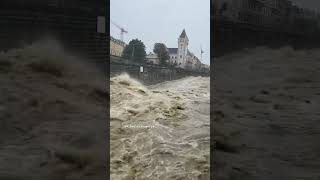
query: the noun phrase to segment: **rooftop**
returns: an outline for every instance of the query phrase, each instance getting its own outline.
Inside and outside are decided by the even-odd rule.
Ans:
[[[180,38],[186,38],[187,36],[184,28],[180,36]]]
[[[178,48],[167,48],[169,52],[169,54],[177,54],[178,50]]]
[[[124,46],[125,44],[126,43],[122,41],[111,36],[110,37],[110,41],[112,41],[116,43]]]

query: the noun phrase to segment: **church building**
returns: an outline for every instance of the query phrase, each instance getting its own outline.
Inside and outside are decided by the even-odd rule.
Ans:
[[[170,58],[169,61],[172,64],[176,64],[178,68],[179,67],[183,68],[187,68],[190,63],[192,64],[194,62],[189,62],[191,59],[191,61],[196,58],[197,59],[188,49],[189,40],[187,35],[184,29],[183,30],[181,34],[178,39],[178,48],[168,48]]]

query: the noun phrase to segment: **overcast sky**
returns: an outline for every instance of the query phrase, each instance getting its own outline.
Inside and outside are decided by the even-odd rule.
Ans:
[[[202,46],[204,53],[202,62],[205,64],[210,64],[210,0],[111,0],[110,4],[111,16],[112,21],[125,28],[128,32],[125,36],[124,40],[127,44],[131,40],[137,38],[143,41],[147,48],[147,53],[152,51],[154,43],[159,42],[165,43],[168,48],[178,48],[178,38],[184,28],[185,28],[189,41],[189,50],[200,58],[200,47]],[[115,27],[114,25],[110,24],[110,32],[113,37],[120,39],[120,30]]]

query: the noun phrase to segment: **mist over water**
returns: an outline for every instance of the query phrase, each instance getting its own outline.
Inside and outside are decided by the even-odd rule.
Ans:
[[[146,179],[151,180],[155,179],[168,180],[182,179],[186,180],[209,179],[209,169],[210,127],[209,106],[210,98],[209,93],[210,83],[209,78],[199,77],[191,77],[147,87],[125,74],[110,79],[111,110],[110,111],[111,119],[110,123],[111,175],[111,179],[115,180],[130,179]]]

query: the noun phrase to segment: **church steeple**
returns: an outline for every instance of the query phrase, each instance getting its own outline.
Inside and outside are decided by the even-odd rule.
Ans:
[[[187,36],[184,28],[180,36],[180,38],[186,38]]]
[[[188,45],[189,41],[187,36],[186,33],[185,29],[184,28],[178,39],[178,59],[180,66],[180,67],[184,67],[186,63],[188,49]]]

